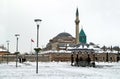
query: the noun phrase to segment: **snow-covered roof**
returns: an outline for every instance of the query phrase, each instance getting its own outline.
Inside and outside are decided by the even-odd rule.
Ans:
[[[50,53],[71,53],[71,51],[65,50],[59,50],[61,51],[53,50],[49,50],[47,51],[43,51],[39,54]]]
[[[6,51],[8,50],[2,49],[0,47],[0,51]]]

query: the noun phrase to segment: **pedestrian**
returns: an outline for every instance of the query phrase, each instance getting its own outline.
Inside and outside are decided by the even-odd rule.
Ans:
[[[88,65],[90,65],[91,60],[89,56],[89,54],[87,59]]]
[[[78,60],[78,55],[77,53],[76,60],[76,66],[78,66],[78,62],[79,58]]]
[[[74,60],[73,53],[71,56],[71,66],[73,66]]]

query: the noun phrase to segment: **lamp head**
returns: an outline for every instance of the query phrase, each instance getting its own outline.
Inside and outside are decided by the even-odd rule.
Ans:
[[[20,36],[20,34],[15,34],[16,37]]]
[[[42,20],[40,19],[36,19],[33,21],[35,21],[38,26]]]
[[[6,42],[9,43],[11,41],[7,40]]]

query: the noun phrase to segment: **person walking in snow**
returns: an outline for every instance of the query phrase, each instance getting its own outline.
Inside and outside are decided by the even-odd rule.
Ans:
[[[73,66],[74,60],[73,53],[71,56],[71,66]]]
[[[89,66],[91,61],[91,60],[89,56],[89,55],[88,53],[88,57],[87,60]]]
[[[78,66],[78,62],[79,58],[78,60],[78,55],[77,53],[76,60],[76,66]]]

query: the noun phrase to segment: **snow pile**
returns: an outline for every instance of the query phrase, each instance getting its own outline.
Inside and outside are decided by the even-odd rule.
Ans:
[[[39,72],[40,73],[36,74],[36,63],[34,62],[27,62],[22,64],[18,63],[18,67],[16,68],[15,64],[16,64],[15,62],[11,62],[7,64],[5,63],[1,63],[0,66],[0,79],[119,79],[120,77],[120,62],[118,63],[103,63],[105,62],[96,63],[97,67],[96,68],[88,67],[76,67],[70,66],[70,62],[39,62]]]

